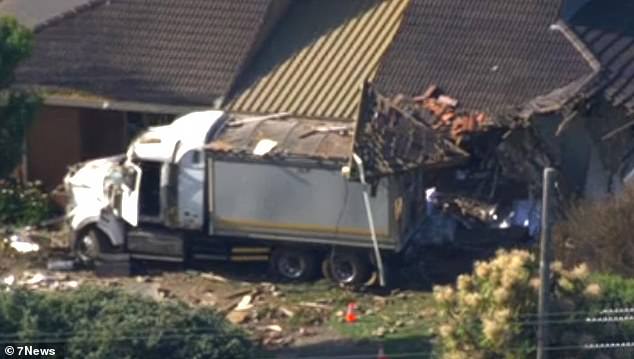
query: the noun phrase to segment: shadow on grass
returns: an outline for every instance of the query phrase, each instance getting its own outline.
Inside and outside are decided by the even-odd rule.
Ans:
[[[406,359],[425,358],[434,358],[429,337],[421,336],[411,336],[409,337],[389,338],[382,340],[362,340],[356,341],[343,339],[326,341],[317,343],[296,346],[291,348],[285,348],[260,352],[257,358],[278,359],[308,359],[329,358],[362,359],[377,359],[379,352],[382,347],[384,354],[387,358],[402,358]]]
[[[441,285],[453,283],[460,274],[470,273],[475,262],[489,259],[495,256],[495,252],[501,248],[530,248],[530,242],[508,239],[501,232],[489,231],[462,230],[457,233],[456,243],[439,246],[428,246],[417,248],[409,253],[406,260],[398,260],[390,266],[389,284],[388,288],[382,288],[377,285],[359,288],[352,288],[356,291],[367,292],[376,295],[390,295],[394,289],[422,292],[429,292],[434,285]],[[180,265],[151,262],[140,262],[135,266],[141,274],[159,275],[164,272],[188,270],[209,271],[222,276],[229,280],[253,283],[269,282],[279,284],[292,283],[274,275],[267,262],[217,262],[192,263],[185,265]],[[321,278],[317,276],[316,281]]]

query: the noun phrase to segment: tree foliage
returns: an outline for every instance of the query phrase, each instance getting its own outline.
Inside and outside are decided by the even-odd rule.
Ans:
[[[120,358],[176,358],[240,359],[252,357],[253,347],[242,331],[230,325],[214,312],[207,309],[193,309],[177,302],[158,302],[118,291],[86,287],[74,291],[42,293],[20,290],[9,292],[0,292],[0,334],[5,342],[58,343],[64,346],[65,358],[97,359]]]
[[[568,208],[565,219],[556,226],[554,239],[557,257],[562,259],[566,265],[573,265],[583,262],[588,263],[593,271],[617,274],[628,277],[634,276],[634,243],[631,239],[632,228],[634,228],[634,187],[628,185],[623,192],[601,200],[574,203]]]
[[[10,88],[14,78],[14,72],[19,63],[29,56],[32,49],[33,35],[31,31],[18,23],[15,19],[8,17],[0,17],[0,178],[5,177],[13,170],[20,161],[23,149],[23,142],[28,128],[31,123],[40,100],[38,96],[27,92]]]
[[[539,281],[538,272],[539,264],[534,255],[526,251],[514,250],[509,252],[500,250],[492,261],[476,263],[472,275],[460,275],[455,286],[435,287],[434,292],[436,307],[436,315],[435,332],[438,336],[442,359],[506,359],[535,357],[535,327]],[[552,264],[551,312],[570,313],[587,310],[592,303],[600,299],[603,288],[590,280],[588,267],[582,264],[571,270],[565,270],[559,261]],[[574,346],[591,343],[597,340],[596,333],[590,330],[582,333],[578,327],[569,327],[559,326],[551,331],[549,338],[551,345],[562,346]],[[586,353],[562,352],[562,357],[587,359]],[[557,316],[557,320],[580,320],[571,315]]]

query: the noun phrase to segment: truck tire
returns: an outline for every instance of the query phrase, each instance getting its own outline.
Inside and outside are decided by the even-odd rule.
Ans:
[[[337,283],[345,285],[362,285],[369,281],[372,274],[372,268],[368,258],[363,252],[351,251],[338,251],[328,256],[329,263],[327,266],[330,272],[330,278]]]
[[[318,261],[315,255],[307,251],[293,248],[278,248],[274,250],[271,258],[271,262],[274,272],[278,275],[287,280],[296,281],[304,281],[312,279],[316,274],[318,267]]]
[[[96,261],[102,253],[114,253],[119,252],[117,248],[112,246],[106,234],[94,226],[92,226],[83,230],[79,233],[74,245],[74,250],[75,256],[78,260],[79,264],[87,268],[94,268]]]

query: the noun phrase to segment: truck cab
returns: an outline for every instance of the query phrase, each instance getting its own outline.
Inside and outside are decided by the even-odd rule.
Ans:
[[[202,230],[204,215],[204,191],[205,169],[203,146],[213,136],[213,132],[223,121],[225,114],[221,111],[199,111],[182,116],[169,125],[150,128],[132,141],[125,155],[94,160],[76,165],[66,176],[64,182],[70,198],[67,216],[73,232],[72,247],[80,261],[90,266],[100,253],[125,251],[126,237],[137,228],[143,227],[182,230]],[[155,259],[165,259],[158,252]]]

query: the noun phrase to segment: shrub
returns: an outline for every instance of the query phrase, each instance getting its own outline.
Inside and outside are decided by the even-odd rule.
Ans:
[[[0,59],[3,59],[0,63],[0,179],[10,174],[21,160],[26,132],[41,101],[40,97],[34,94],[10,88],[14,75],[14,71],[18,64],[29,56],[32,49],[33,35],[31,31],[18,23],[15,19],[8,17],[0,17]]]
[[[455,287],[449,286],[438,286],[434,288],[437,318],[434,329],[438,337],[440,350],[443,358],[528,358],[534,355],[537,303],[539,285],[538,270],[538,263],[533,255],[526,251],[517,250],[509,251],[500,250],[494,259],[488,262],[476,262],[473,274],[459,276]],[[597,284],[589,283],[587,266],[581,265],[571,270],[565,270],[559,261],[552,264],[552,296],[550,308],[553,312],[568,313],[588,307],[588,303],[600,295],[601,289]],[[581,341],[591,340],[581,335],[572,337],[564,331],[552,330],[549,337],[553,344],[577,345]]]
[[[66,358],[207,358],[218,359],[251,357],[252,346],[241,331],[231,326],[210,310],[193,309],[179,303],[165,302],[161,303],[113,290],[90,288],[80,288],[79,290],[60,293],[37,293],[20,290],[0,294],[0,333],[6,341],[7,333],[13,333],[12,340],[24,342],[36,342],[49,341],[65,343]]]
[[[19,225],[17,226],[36,224],[48,218],[52,212],[52,208],[49,197],[42,189],[39,182],[28,183],[21,185],[12,182],[0,180],[0,225]]]
[[[561,258],[567,265],[574,265],[584,262],[589,264],[593,271],[618,274],[629,277],[634,276],[634,241],[632,241],[632,230],[634,226],[634,188],[628,187],[619,195],[600,201],[578,203],[568,209],[566,215],[566,219],[556,226],[554,241],[556,245],[557,258]]]

